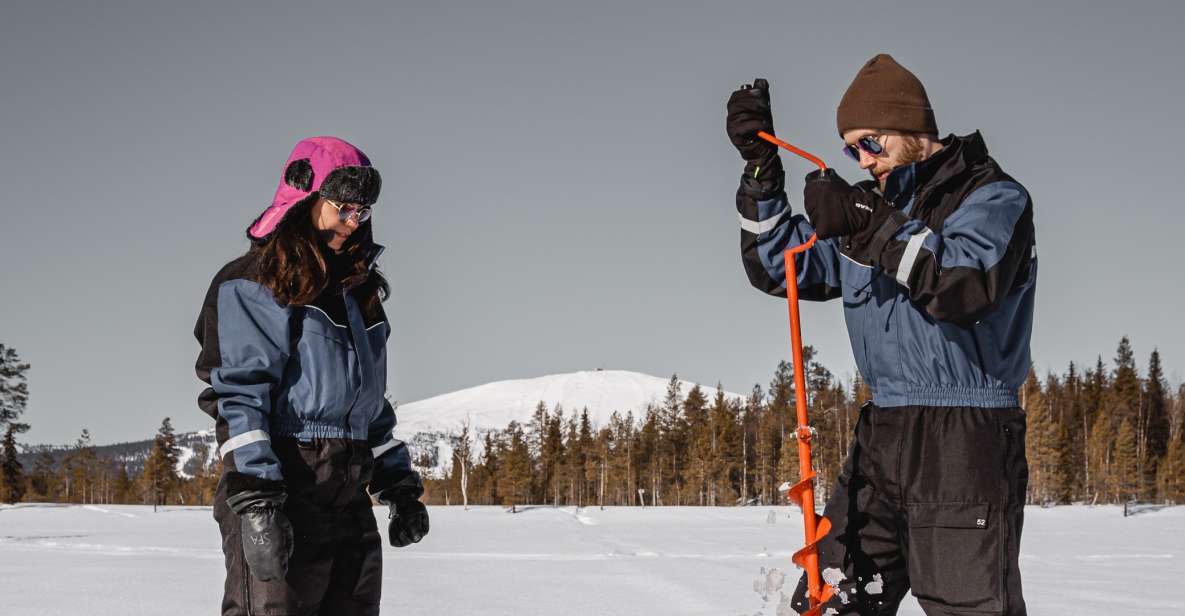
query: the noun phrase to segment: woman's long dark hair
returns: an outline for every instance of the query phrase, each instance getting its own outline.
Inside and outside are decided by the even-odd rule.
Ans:
[[[329,263],[325,255],[326,247],[312,221],[311,208],[319,201],[319,195],[314,193],[290,208],[268,241],[251,246],[251,252],[255,254],[260,282],[271,290],[276,300],[282,305],[304,305],[310,303],[332,283]],[[349,237],[336,257],[344,262],[341,286],[351,291],[361,304],[365,314],[374,314],[390,293],[389,285],[379,270],[368,266],[371,256],[379,248],[374,244],[370,220],[360,225]]]

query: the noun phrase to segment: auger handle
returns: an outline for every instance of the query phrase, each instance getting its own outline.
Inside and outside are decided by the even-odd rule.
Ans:
[[[821,169],[825,171],[827,168],[824,162],[819,158],[810,153],[795,146],[779,139],[771,134],[764,131],[758,131],[757,136],[769,142],[792,152],[810,161]]]
[[[815,474],[812,469],[810,444],[811,438],[807,409],[805,377],[798,301],[797,270],[795,256],[811,248],[818,239],[814,233],[807,241],[783,251],[792,345],[797,417],[798,425],[795,432],[800,464],[800,481],[788,492],[788,498],[801,506],[804,518],[804,533],[805,547],[794,554],[794,562],[807,571],[809,610],[805,613],[814,616],[819,613],[821,604],[831,598],[831,588],[823,588],[818,560],[817,544],[830,528],[829,521],[816,514],[814,506],[814,484]],[[764,131],[758,131],[758,137],[807,159],[824,171],[828,168],[821,159]]]

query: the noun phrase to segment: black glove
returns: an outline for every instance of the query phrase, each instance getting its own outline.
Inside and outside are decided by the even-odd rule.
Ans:
[[[747,162],[768,165],[777,156],[777,147],[756,135],[759,130],[774,134],[773,121],[769,95],[769,83],[764,79],[755,79],[752,85],[746,84],[732,93],[727,103],[726,129],[730,140]]]
[[[851,245],[866,246],[878,228],[894,210],[881,196],[873,192],[860,190],[850,185],[830,168],[810,173],[805,177],[804,206],[810,221],[819,239],[827,239],[837,237],[848,237]]]
[[[413,543],[418,543],[429,531],[429,517],[425,505],[415,498],[409,495],[400,497],[389,503],[390,508],[389,519],[389,540],[391,545],[395,547],[404,547]]]
[[[292,553],[294,541],[292,528],[282,508],[287,496],[282,490],[246,490],[227,497],[227,503],[240,518],[243,552],[249,568],[256,579],[266,582],[282,580],[286,576],[289,559]]]

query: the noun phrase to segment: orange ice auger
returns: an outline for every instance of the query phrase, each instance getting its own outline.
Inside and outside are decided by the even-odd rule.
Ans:
[[[816,544],[831,528],[828,518],[815,514],[814,501],[814,480],[816,475],[812,469],[810,444],[813,432],[808,420],[798,301],[797,274],[795,255],[807,251],[818,239],[814,234],[807,241],[784,252],[787,296],[788,301],[795,384],[797,419],[795,434],[798,444],[800,471],[800,481],[789,488],[787,498],[801,507],[804,518],[804,538],[806,545],[794,553],[792,561],[807,572],[809,608],[803,616],[819,616],[822,606],[833,594],[833,587],[822,585]],[[790,151],[809,160],[825,171],[826,167],[822,160],[761,130],[757,135],[767,141]]]

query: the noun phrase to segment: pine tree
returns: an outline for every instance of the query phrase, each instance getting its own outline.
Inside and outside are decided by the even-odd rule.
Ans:
[[[761,504],[772,504],[780,502],[776,488],[783,482],[795,483],[798,479],[797,454],[792,455],[788,462],[782,452],[796,452],[796,443],[792,440],[797,424],[793,364],[781,360],[776,368],[768,389],[768,402],[765,407],[764,419],[759,434],[759,453],[764,459],[759,461],[759,469],[763,475],[759,492]],[[813,349],[806,347],[803,353],[804,362],[809,362]]]
[[[582,447],[582,442],[579,436],[579,429],[578,416],[574,413],[567,421],[565,429],[566,434],[565,441],[564,477],[568,492],[567,504],[580,506],[581,487],[580,485],[587,451]]]
[[[1155,480],[1158,475],[1158,468],[1168,450],[1171,424],[1165,383],[1158,350],[1154,349],[1149,360],[1148,376],[1145,385],[1144,399],[1145,415],[1144,481],[1143,498],[1150,500],[1155,498]]]
[[[553,506],[559,506],[561,502],[563,479],[562,474],[565,449],[563,438],[563,429],[564,423],[562,406],[557,403],[553,411],[548,418],[545,436],[543,440],[540,464],[541,472],[541,481],[544,493],[544,500],[551,499]]]
[[[1074,362],[1070,362],[1064,381],[1064,390],[1066,398],[1067,419],[1064,423],[1067,430],[1067,438],[1070,442],[1070,457],[1063,461],[1070,466],[1071,500],[1086,492],[1089,481],[1087,457],[1087,440],[1089,436],[1088,418],[1082,398],[1083,394],[1083,385]]]
[[[602,484],[602,489],[609,504],[620,505],[628,504],[627,500],[629,477],[631,466],[630,456],[632,452],[631,431],[626,424],[625,418],[615,410],[610,416],[608,423],[604,430],[608,432],[604,437],[608,447]]]
[[[59,500],[59,485],[57,473],[57,464],[52,454],[48,449],[42,448],[37,454],[34,460],[33,467],[28,479],[29,492],[28,496],[33,500],[38,501],[53,502]]]
[[[76,441],[73,449],[64,461],[63,469],[67,476],[67,483],[69,487],[67,498],[68,502],[91,503],[96,502],[95,492],[97,480],[100,474],[99,461],[93,447],[91,436],[88,429],[84,428]]]
[[[685,502],[704,505],[708,497],[709,465],[711,460],[712,448],[712,427],[709,421],[709,412],[706,399],[697,383],[692,387],[683,403],[683,414],[687,427],[688,440],[687,457],[690,477],[687,482],[688,490]]]
[[[1117,500],[1121,502],[1125,502],[1135,497],[1139,483],[1138,470],[1136,436],[1129,419],[1124,418],[1116,435],[1114,462],[1112,470],[1114,487]]]
[[[741,418],[741,485],[740,496],[742,504],[750,504],[756,497],[760,503],[763,459],[761,455],[761,446],[763,418],[766,414],[764,401],[765,395],[759,384],[755,384],[745,402]]]
[[[1074,497],[1074,477],[1078,466],[1071,446],[1073,439],[1068,424],[1057,423],[1054,435],[1058,445],[1054,451],[1055,458],[1051,466],[1052,475],[1051,480],[1051,491],[1050,495],[1055,503],[1063,505],[1070,504]]]
[[[1163,463],[1159,467],[1158,487],[1162,497],[1168,502],[1176,504],[1185,504],[1185,429],[1179,429],[1176,437],[1170,444]]]
[[[512,512],[517,511],[517,506],[527,502],[531,478],[531,464],[529,448],[523,429],[518,422],[512,421],[509,425],[507,431],[508,441],[503,465],[498,476],[499,492],[502,496],[502,505],[510,507]]]
[[[660,481],[656,497],[661,503],[664,493],[671,500],[664,504],[681,505],[681,498],[683,463],[687,455],[687,423],[683,413],[681,385],[677,375],[672,375],[662,404],[659,408],[658,421],[659,437],[656,453]]]
[[[639,431],[638,445],[640,470],[644,469],[645,475],[638,488],[640,503],[645,506],[645,493],[649,492],[652,505],[658,505],[660,497],[660,487],[662,480],[662,469],[659,445],[658,410],[652,405],[647,405],[642,425]]]
[[[21,362],[16,350],[0,343],[0,430],[3,434],[3,443],[0,452],[0,501],[14,503],[22,499],[26,491],[26,481],[22,466],[17,460],[18,449],[16,441],[16,436],[27,431],[30,425],[18,421],[27,407],[29,393],[26,374],[30,368],[30,364]]]
[[[1030,468],[1030,475],[1028,501],[1032,503],[1046,504],[1049,500],[1048,477],[1048,469],[1051,456],[1049,439],[1050,427],[1049,413],[1035,371],[1031,368],[1021,391],[1021,406],[1025,411],[1027,424],[1026,455]]]
[[[113,503],[130,504],[137,501],[135,484],[129,476],[127,470],[126,465],[121,464],[116,471],[112,487],[113,497]]]
[[[637,487],[637,437],[637,428],[632,412],[627,412],[625,416],[621,417],[615,412],[611,418],[610,425],[614,428],[615,459],[615,471],[621,478],[619,485],[619,495],[616,500],[618,505],[634,505]]]
[[[26,374],[30,368],[30,364],[21,362],[19,356],[15,350],[0,343],[0,429],[5,429],[8,424],[15,422],[21,417],[28,403],[29,393]]]
[[[167,504],[169,495],[173,494],[177,487],[180,479],[177,473],[179,450],[170,417],[165,417],[154,441],[154,445],[145,463],[141,479],[141,491],[145,498],[145,502],[150,502],[155,506]]]
[[[18,453],[15,437],[29,428],[27,424],[9,421],[4,429],[3,441],[0,445],[0,502],[15,503],[22,500],[26,491],[26,482],[22,467],[17,458]]]
[[[1088,460],[1090,483],[1088,487],[1089,497],[1092,502],[1096,502],[1100,499],[1109,500],[1111,486],[1113,482],[1111,474],[1111,464],[1113,441],[1113,435],[1107,421],[1101,419],[1094,422],[1088,441],[1088,448],[1089,456]]]
[[[613,446],[613,432],[607,426],[598,430],[594,438],[595,462],[591,469],[592,473],[592,481],[595,487],[595,497],[599,508],[604,508],[607,485],[609,478],[609,467],[610,451]]]
[[[496,480],[502,463],[499,457],[499,439],[495,431],[491,430],[485,433],[483,441],[483,451],[482,462],[475,470],[475,493],[480,503],[487,504],[500,504]]]
[[[580,415],[578,437],[582,463],[575,468],[578,484],[579,482],[577,506],[585,506],[591,501],[592,495],[591,485],[597,474],[597,456],[595,438],[587,407],[584,407]]]
[[[742,428],[739,424],[741,420],[738,406],[727,401],[722,385],[718,383],[712,406],[709,412],[711,443],[708,465],[710,472],[709,482],[710,486],[708,504],[713,506],[732,501],[739,492],[739,460],[742,448],[741,443]]]

